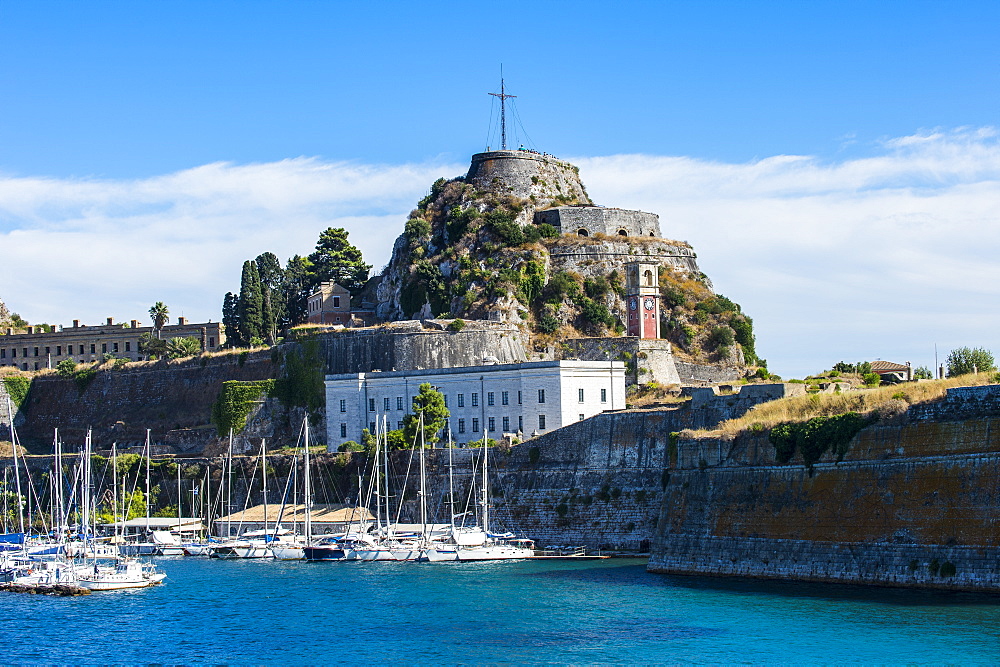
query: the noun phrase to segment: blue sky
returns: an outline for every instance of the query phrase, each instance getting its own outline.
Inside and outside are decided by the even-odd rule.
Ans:
[[[470,154],[484,148],[501,61],[532,146],[579,162],[588,187],[599,203],[657,211],[666,235],[692,242],[706,272],[756,319],[762,353],[780,374],[802,375],[841,360],[879,357],[930,365],[934,346],[985,345],[1000,353],[992,279],[1000,246],[1000,154],[995,131],[1000,103],[1000,3],[720,2],[595,3],[27,2],[0,2],[0,257],[0,300],[35,322],[140,318],[151,301],[164,300],[193,319],[218,319],[222,293],[237,286],[241,260],[269,249],[283,257],[307,251],[327,224],[346,225],[376,268],[383,266],[406,213],[434,178],[464,172]],[[125,268],[143,274],[121,281]]]

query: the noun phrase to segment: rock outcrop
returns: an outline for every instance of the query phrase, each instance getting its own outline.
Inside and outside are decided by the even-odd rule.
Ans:
[[[627,319],[624,279],[626,263],[640,261],[661,266],[661,335],[674,345],[672,352],[688,363],[727,366],[726,377],[738,377],[756,360],[751,321],[733,301],[715,295],[709,278],[699,269],[695,252],[688,244],[662,238],[657,214],[594,206],[574,166],[551,156],[527,151],[495,151],[474,155],[466,176],[434,182],[429,195],[412,211],[386,269],[368,288],[367,300],[375,303],[376,318],[386,321],[440,317],[502,322],[517,326],[527,334],[529,347],[539,352],[567,338],[623,336]]]

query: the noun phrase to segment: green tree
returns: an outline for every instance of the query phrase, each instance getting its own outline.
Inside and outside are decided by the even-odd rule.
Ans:
[[[241,289],[238,302],[238,312],[240,331],[240,336],[244,345],[249,343],[254,337],[263,338],[263,300],[260,279],[255,262],[249,260],[244,262],[241,279]]]
[[[227,292],[224,298],[222,321],[225,329],[226,343],[227,347],[245,347],[246,343],[242,340],[239,325],[239,297],[231,292]]]
[[[139,336],[138,346],[139,352],[149,357],[161,357],[165,355],[167,342],[159,338],[155,337],[150,332],[145,332]]]
[[[924,366],[920,366],[915,369],[913,373],[914,379],[932,379],[933,377],[932,373],[928,367]]]
[[[430,447],[438,441],[439,432],[443,428],[450,413],[444,402],[444,396],[429,383],[424,383],[419,386],[419,391],[412,404],[413,413],[406,415],[403,420],[403,434],[408,447],[415,443],[418,447],[420,442],[418,437],[420,420],[420,416],[423,415],[424,442]]]
[[[153,323],[153,325],[157,338],[160,338],[162,328],[168,321],[169,311],[167,306],[162,301],[157,301],[148,311]]]
[[[360,250],[348,241],[348,232],[342,228],[329,228],[320,234],[315,251],[307,257],[311,265],[311,287],[314,288],[323,282],[332,280],[349,290],[355,296],[367,281],[371,265],[365,264]]]
[[[197,355],[201,353],[201,343],[197,338],[191,337],[175,337],[166,341],[166,353],[169,358],[173,359]]]
[[[306,322],[308,313],[307,308],[308,298],[311,291],[311,264],[308,259],[295,254],[287,261],[282,285],[283,311],[280,326],[285,328]]]
[[[276,342],[279,326],[284,317],[285,308],[282,293],[282,288],[284,280],[284,272],[278,259],[273,253],[265,252],[258,256],[255,261],[258,271],[263,299],[262,308],[263,331],[265,340],[272,345]]]
[[[68,378],[73,376],[75,373],[77,365],[73,359],[64,359],[57,364],[56,367],[57,373],[62,377]]]
[[[949,354],[946,361],[947,372],[949,377],[977,372],[990,372],[996,370],[993,354],[984,348],[976,348],[962,347],[952,350]]]

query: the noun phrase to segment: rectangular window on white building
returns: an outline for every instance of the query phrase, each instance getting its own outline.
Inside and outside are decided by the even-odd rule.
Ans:
[[[544,414],[540,414],[539,416],[538,414],[538,428],[542,430],[546,429],[546,419]]]
[[[376,429],[376,422],[372,421],[374,422],[370,422],[369,427],[369,432],[373,434],[375,433]]]
[[[503,431],[505,432],[509,432],[510,430],[510,419],[508,416],[504,416],[506,417],[503,417]]]
[[[472,421],[472,432],[479,432],[479,419],[477,418],[473,418]]]
[[[524,429],[523,422],[523,415],[519,415],[518,418],[518,430],[523,433]]]
[[[517,393],[517,399],[518,405],[521,405],[522,403],[522,391],[519,390]]]
[[[543,389],[538,389],[538,403],[545,403],[545,390]]]
[[[370,398],[369,401],[369,409],[372,413],[376,411],[376,399],[374,398]]]
[[[340,402],[340,412],[342,413],[346,413],[346,399],[341,399]]]
[[[607,389],[603,388],[600,391],[600,399],[602,403],[606,403],[607,401]]]
[[[347,424],[345,423],[341,423],[340,426],[340,433],[342,438],[346,438],[347,436]]]
[[[464,394],[460,393],[457,396],[457,403],[458,407],[465,407],[465,399]]]
[[[458,421],[458,431],[460,434],[464,434],[466,429],[465,423],[465,419],[461,417]]]
[[[495,404],[495,393],[493,392],[488,392],[487,398],[487,402],[488,406],[494,406]]]
[[[389,397],[385,397],[383,402],[384,410],[385,411],[389,411],[390,409],[390,399]]]
[[[404,406],[403,397],[401,396],[396,398],[396,408],[399,412],[400,411],[404,410]]]
[[[584,395],[584,390],[585,389],[582,388],[578,389],[578,401],[579,403],[583,403],[585,402]]]
[[[585,418],[585,414],[581,413],[579,415],[579,421],[583,421]]]
[[[472,407],[478,407],[479,403],[479,397],[478,393],[472,393]]]
[[[496,432],[495,417],[489,417],[488,420],[488,428],[489,432]]]

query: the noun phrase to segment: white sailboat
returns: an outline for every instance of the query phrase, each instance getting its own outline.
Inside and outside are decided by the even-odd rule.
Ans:
[[[483,447],[483,468],[481,505],[482,533],[472,532],[465,535],[459,534],[458,538],[468,542],[483,540],[478,544],[463,544],[459,542],[456,550],[457,560],[462,561],[509,560],[533,558],[534,554],[534,543],[527,539],[516,539],[512,533],[500,534],[491,534],[489,530],[489,492],[488,459],[489,449],[487,437],[484,430]]]
[[[277,560],[311,560],[308,555],[312,540],[311,512],[312,504],[308,415],[303,420],[304,455],[303,460],[304,469],[303,474],[304,518],[303,534],[300,540],[294,540],[272,544],[271,549],[272,556]],[[276,529],[280,521],[280,514],[276,524]],[[290,475],[295,472],[295,464]],[[295,504],[294,491],[293,492],[293,505]]]
[[[103,566],[94,558],[92,567],[85,560],[82,566],[77,567],[75,572],[77,585],[93,591],[103,591],[147,587],[162,582],[166,575],[151,564],[130,557],[120,556],[112,566]],[[91,435],[88,431],[85,447],[84,459],[83,500],[84,526],[89,525],[90,509],[90,485]],[[90,530],[84,529],[84,543],[90,541],[91,535]]]

